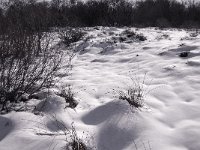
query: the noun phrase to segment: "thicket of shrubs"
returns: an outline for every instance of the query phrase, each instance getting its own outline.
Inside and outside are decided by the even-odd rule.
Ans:
[[[0,35],[0,112],[7,112],[13,109],[15,104],[23,101],[27,101],[32,94],[39,91],[43,88],[52,86],[54,76],[59,67],[61,61],[62,55],[60,54],[49,46],[51,41],[51,36],[46,33],[31,33],[24,30],[13,30],[12,32],[8,32]]]
[[[3,3],[2,8],[0,11],[0,32],[4,32],[8,30],[13,27],[20,26],[27,30],[38,31],[48,30],[50,26],[51,27],[76,26],[94,26],[98,25],[107,26],[148,26],[171,27],[199,27],[200,23],[200,4],[193,1],[187,3],[179,2],[175,0],[149,0],[132,2],[124,0],[90,0],[86,2],[75,0],[53,0],[49,2],[37,2],[34,0],[23,1],[21,0],[10,0],[10,2]]]
[[[5,5],[8,8],[5,10],[1,9],[0,12],[0,112],[2,113],[8,112],[15,108],[15,104],[20,102],[27,101],[32,94],[39,91],[43,88],[52,86],[54,76],[56,72],[59,68],[61,62],[62,54],[52,49],[50,45],[53,40],[51,33],[45,32],[47,29],[47,21],[38,14],[43,13],[43,11],[39,11],[31,16],[31,13],[34,13],[34,7],[39,9],[40,4],[36,3],[32,4],[31,3],[27,4],[25,2],[13,1],[13,4]]]

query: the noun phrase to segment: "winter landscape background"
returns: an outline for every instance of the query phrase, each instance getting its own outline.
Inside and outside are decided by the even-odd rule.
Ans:
[[[200,5],[197,0],[185,3],[169,0],[149,0],[133,3],[123,0],[108,0],[83,2],[74,0],[55,0],[48,2],[44,1],[38,2],[33,0],[27,1],[3,1],[0,10],[0,150],[161,150],[200,150],[199,140],[200,136],[200,54]]]

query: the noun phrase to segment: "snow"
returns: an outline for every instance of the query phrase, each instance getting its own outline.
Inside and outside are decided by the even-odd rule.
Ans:
[[[63,63],[63,67],[57,76],[55,88],[49,91],[45,91],[38,93],[39,100],[33,99],[29,101],[29,105],[34,105],[34,111],[20,112],[12,112],[0,116],[0,150],[37,150],[62,149],[66,144],[64,133],[65,127],[71,130],[73,121],[78,136],[92,149],[103,150],[200,150],[200,145],[199,141],[200,137],[200,78],[200,35],[193,37],[190,36],[194,31],[171,29],[160,30],[155,28],[146,28],[142,29],[130,28],[130,30],[143,34],[147,39],[146,41],[131,41],[129,38],[126,42],[113,41],[113,36],[117,37],[127,28],[118,28],[99,27],[95,28],[84,28],[89,38],[88,41],[80,41],[74,44],[76,55],[72,62],[72,69],[70,73],[64,71],[67,64]],[[125,101],[119,100],[118,92],[122,90],[126,90],[129,86],[133,86],[131,78],[136,82],[143,85],[144,94],[144,107],[140,109],[133,108]],[[75,109],[66,107],[65,99],[55,94],[61,90],[61,88],[71,84],[72,88],[75,93],[75,98],[79,104]],[[182,52],[189,52],[188,57],[183,58],[178,56]],[[64,125],[57,125],[55,118],[62,121]]]

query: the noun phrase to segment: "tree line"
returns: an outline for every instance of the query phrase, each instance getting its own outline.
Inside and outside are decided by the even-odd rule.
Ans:
[[[5,7],[0,8],[0,33],[12,31],[14,29],[18,28],[29,31],[42,31],[47,30],[52,27],[79,26],[79,27],[90,26],[139,26],[144,27],[148,26],[169,27],[199,27],[200,23],[200,4],[193,1],[187,4],[173,0],[150,0],[138,1],[134,3],[129,1],[123,0],[90,0],[86,2],[75,0],[53,0],[49,2],[45,1],[41,2],[37,2],[36,0],[30,0],[26,1],[22,0],[11,0],[2,4]]]

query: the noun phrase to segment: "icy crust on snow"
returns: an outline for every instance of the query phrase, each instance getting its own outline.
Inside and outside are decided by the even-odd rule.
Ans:
[[[8,114],[0,116],[0,150],[37,150],[62,149],[66,144],[62,129],[55,125],[55,120],[50,116],[55,116],[63,122],[67,128],[71,129],[71,124],[73,121],[78,135],[91,149],[104,150],[200,150],[200,92],[200,34],[194,37],[190,35],[196,31],[189,31],[173,29],[160,30],[153,28],[138,29],[134,28],[129,29],[139,34],[141,33],[148,39],[145,41],[139,41],[131,39],[125,39],[124,43],[117,40],[119,36],[126,28],[113,28],[96,27],[94,28],[85,28],[88,37],[88,41],[80,41],[75,44],[74,47],[77,54],[72,64],[73,68],[70,74],[61,69],[61,75],[58,74],[55,92],[45,98],[45,96],[39,101],[30,100],[35,106],[34,112],[12,112]],[[130,77],[134,78],[139,82],[143,82],[146,91],[145,98],[145,108],[137,111],[129,106],[125,101],[119,101],[117,93],[120,90],[125,90],[131,83]],[[79,103],[75,109],[65,108],[66,104],[64,99],[54,94],[67,84],[71,84],[75,93],[75,97]],[[181,52],[188,52],[188,57],[180,57]],[[59,135],[52,136],[54,133]]]

